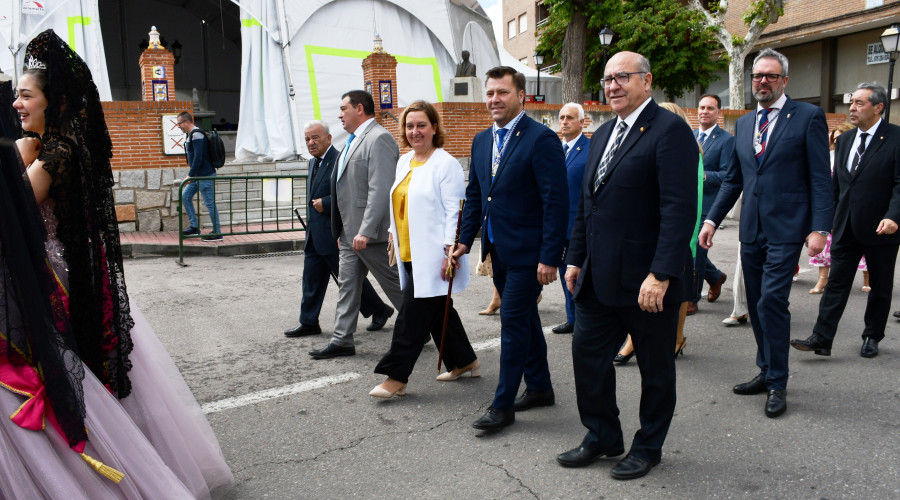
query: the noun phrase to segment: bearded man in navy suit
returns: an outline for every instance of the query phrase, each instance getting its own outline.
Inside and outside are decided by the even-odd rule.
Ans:
[[[501,355],[499,380],[494,399],[484,416],[472,424],[478,430],[496,431],[515,422],[515,412],[555,404],[547,357],[547,348],[537,308],[537,301],[543,286],[554,282],[563,259],[569,205],[565,161],[559,138],[553,131],[524,114],[525,76],[511,67],[501,66],[488,70],[485,89],[487,107],[495,124],[478,134],[473,141],[466,198],[458,249],[454,255],[460,256],[469,250],[479,229],[482,230],[482,256],[489,253],[492,261],[494,284],[501,296]],[[520,398],[515,398],[524,375],[526,389]]]
[[[674,352],[679,309],[689,285],[693,288],[690,243],[696,223],[698,197],[697,170],[699,151],[688,124],[677,115],[659,107],[650,96],[653,77],[648,59],[634,52],[619,52],[608,61],[603,81],[605,94],[617,118],[607,121],[593,133],[567,258],[566,281],[575,298],[576,316],[572,352],[579,416],[588,431],[579,446],[556,457],[559,464],[569,467],[583,467],[604,456],[611,457],[624,453],[624,441],[615,394],[616,388],[613,360],[627,334],[631,334],[641,374],[640,425],[627,456],[611,469],[612,478],[624,480],[645,476],[661,459],[661,449],[674,413],[676,396]]]
[[[731,166],[699,235],[700,246],[709,250],[716,229],[743,191],[744,195],[740,220],[741,261],[747,294],[750,318],[756,341],[758,374],[748,382],[733,386],[733,392],[740,395],[767,394],[765,414],[772,419],[786,412],[786,390],[790,334],[789,298],[793,274],[805,241],[810,257],[822,251],[832,224],[833,206],[826,119],[822,109],[807,103],[793,101],[784,94],[788,80],[788,59],[772,49],[764,49],[754,60],[751,78],[754,98],[759,102],[756,112],[747,114],[738,119],[735,130],[735,147]]]

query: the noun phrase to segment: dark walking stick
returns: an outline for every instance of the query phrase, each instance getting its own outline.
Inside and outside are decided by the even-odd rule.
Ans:
[[[437,373],[440,374],[443,354],[444,344],[447,332],[447,324],[451,306],[451,298],[453,283],[453,277],[454,271],[452,254],[454,253],[458,245],[460,234],[460,230],[463,213],[463,208],[465,200],[460,200],[460,206],[454,243],[449,252],[447,274],[449,278],[449,282],[447,298],[443,323],[441,340],[439,350],[439,356],[437,368]]]

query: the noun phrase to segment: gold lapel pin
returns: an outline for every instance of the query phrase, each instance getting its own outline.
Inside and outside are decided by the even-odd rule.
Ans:
[[[520,133],[520,131],[517,131],[516,136],[518,137]]]
[[[581,150],[581,147],[577,147],[576,150],[579,151]]]
[[[884,140],[884,136],[880,136],[879,138],[880,140]]]
[[[787,118],[790,118],[791,116],[791,115],[789,112],[787,115]]]
[[[640,130],[640,132],[643,132],[644,131],[644,127],[641,127]]]

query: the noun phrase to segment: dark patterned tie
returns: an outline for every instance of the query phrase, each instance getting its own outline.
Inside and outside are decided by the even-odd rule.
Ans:
[[[570,148],[569,147],[568,143],[567,143],[563,145],[563,148],[564,156],[567,157]]]
[[[772,111],[773,108],[762,108],[761,113],[758,130],[759,138],[759,143],[760,148],[755,154],[758,163],[762,163],[762,158],[766,151],[767,135],[769,124],[768,114]]]
[[[858,167],[862,157],[865,154],[867,138],[870,135],[867,133],[862,133],[860,136],[860,143],[852,161],[850,169],[851,172],[855,172]]]
[[[314,157],[311,161],[314,162],[312,173],[310,177],[309,182],[312,183],[316,177],[322,160]]]
[[[600,163],[598,167],[594,183],[594,192],[596,192],[600,185],[605,175],[610,164],[622,142],[625,132],[628,126],[623,120],[617,127],[617,134],[613,144]]]
[[[707,136],[706,132],[701,132],[698,139],[700,146],[703,146],[707,137]]]

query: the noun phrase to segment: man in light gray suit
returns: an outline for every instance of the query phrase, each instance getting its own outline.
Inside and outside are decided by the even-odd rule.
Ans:
[[[315,360],[355,355],[353,335],[356,330],[363,282],[368,272],[372,273],[395,308],[399,310],[402,300],[397,268],[389,264],[387,249],[390,188],[394,180],[399,151],[397,144],[392,135],[374,120],[374,103],[370,94],[359,89],[343,94],[339,116],[345,130],[350,134],[331,176],[331,220],[332,236],[339,239],[339,293],[336,307],[334,333],[330,343],[323,348],[309,353]]]

